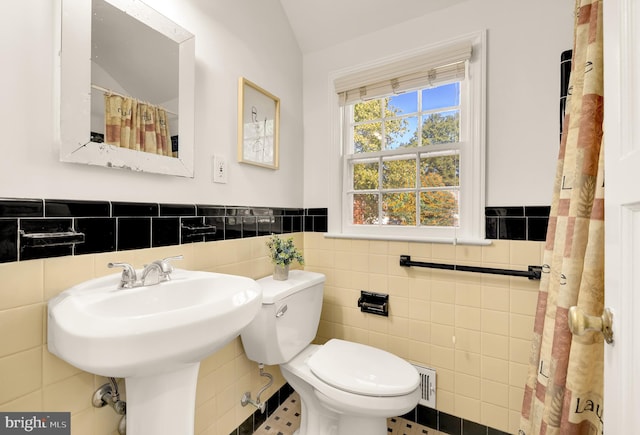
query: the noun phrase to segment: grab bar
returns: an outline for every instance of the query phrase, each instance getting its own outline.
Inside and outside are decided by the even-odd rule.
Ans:
[[[542,271],[542,266],[529,266],[527,271],[507,269],[492,268],[473,266],[458,265],[426,262],[412,261],[410,255],[400,255],[400,266],[407,267],[412,267],[410,266],[449,270],[482,273],[511,276],[526,277],[531,280],[540,280]]]

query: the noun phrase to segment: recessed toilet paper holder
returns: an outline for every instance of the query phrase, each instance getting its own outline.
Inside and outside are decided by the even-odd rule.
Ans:
[[[363,313],[364,312],[388,317],[388,313],[389,295],[387,294],[377,293],[365,291],[361,291],[361,295],[358,301],[358,305]]]

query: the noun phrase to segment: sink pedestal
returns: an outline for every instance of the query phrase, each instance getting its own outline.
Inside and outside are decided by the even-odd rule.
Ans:
[[[182,368],[172,371],[146,376],[133,376],[125,378],[127,410],[126,417],[127,435],[194,435],[194,423],[196,388],[200,362],[186,365]]]

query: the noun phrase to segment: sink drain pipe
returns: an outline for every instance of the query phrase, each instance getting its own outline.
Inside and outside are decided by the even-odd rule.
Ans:
[[[118,426],[118,433],[121,435],[126,435],[126,401],[120,400],[120,396],[116,379],[112,377],[108,377],[110,382],[103,385],[94,392],[92,399],[92,403],[94,407],[99,408],[109,405],[113,408],[116,413],[123,416]]]
[[[273,377],[271,374],[264,371],[264,364],[259,362],[259,373],[261,377],[267,377],[269,380],[267,384],[260,389],[255,400],[251,400],[251,393],[246,391],[241,399],[241,405],[244,407],[249,404],[253,405],[263,413],[265,412],[266,402],[261,402],[260,398],[263,393],[273,384]]]

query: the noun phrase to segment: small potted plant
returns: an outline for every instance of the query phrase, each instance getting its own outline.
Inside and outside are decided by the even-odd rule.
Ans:
[[[289,265],[294,261],[296,261],[303,266],[304,263],[304,259],[301,253],[295,246],[292,238],[283,239],[274,233],[266,243],[272,263],[274,264],[274,272],[273,276],[275,280],[288,280]]]

